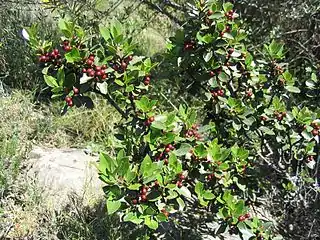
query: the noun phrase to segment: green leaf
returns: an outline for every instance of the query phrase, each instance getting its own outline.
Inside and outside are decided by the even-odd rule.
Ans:
[[[185,206],[185,204],[183,200],[179,197],[179,198],[176,199],[176,200],[179,205],[179,210],[182,211],[184,210]]]
[[[223,4],[223,8],[225,12],[228,12],[232,10],[233,8],[233,4],[229,2],[227,2]]]
[[[205,62],[209,62],[211,59],[213,55],[212,51],[205,53],[203,57],[205,61]]]
[[[131,190],[139,190],[142,185],[138,183],[134,183],[136,184],[132,184],[128,186],[128,189]]]
[[[77,48],[73,48],[71,51],[66,54],[65,53],[65,57],[68,63],[71,63],[80,62],[82,59],[80,55],[80,53],[78,49]]]
[[[197,182],[195,186],[195,191],[198,196],[202,196],[202,195],[204,188],[204,184],[201,182]]]
[[[63,85],[65,81],[65,74],[63,66],[61,67],[60,67],[57,74],[57,78],[59,85],[59,86],[63,86]]]
[[[192,147],[191,145],[186,143],[182,143],[179,148],[180,149],[178,149],[174,151],[175,155],[179,157],[180,156],[184,156],[189,152]]]
[[[158,227],[158,222],[155,220],[150,218],[152,217],[148,216],[147,216],[144,221],[145,225],[149,227],[151,229],[156,230]]]
[[[117,162],[113,159],[107,154],[105,153],[101,153],[100,156],[99,168],[100,172],[106,175],[107,175],[107,170],[109,173],[113,173],[115,170],[117,166]]]
[[[220,81],[225,82],[227,82],[229,79],[229,77],[226,73],[222,72],[221,72],[218,77]]]
[[[44,79],[47,85],[53,88],[55,87],[59,87],[59,83],[58,85],[56,78],[53,77],[48,75],[44,75]]]
[[[60,19],[58,23],[58,26],[60,30],[67,38],[71,38],[73,34],[73,32],[74,24],[71,22],[69,22],[64,19]]]
[[[202,196],[203,196],[203,198],[207,200],[211,200],[215,198],[214,194],[210,191],[208,190],[204,192]]]
[[[180,161],[179,161],[174,153],[171,153],[169,157],[169,165],[170,169],[171,169],[176,173],[180,173],[182,170],[182,165]]]
[[[183,186],[182,188],[178,188],[177,191],[179,194],[185,196],[187,198],[191,199],[191,193],[187,187]]]
[[[284,88],[290,92],[295,93],[300,93],[301,92],[299,88],[294,86],[287,86]]]
[[[100,26],[99,25],[99,30],[102,37],[103,37],[106,42],[108,42],[108,40],[109,40],[111,36],[110,37],[110,32],[108,27]]]
[[[140,225],[143,221],[143,220],[138,218],[136,215],[136,213],[129,212],[128,214],[124,216],[123,220],[126,222],[131,222],[138,225],[139,223]]]
[[[119,201],[117,201],[107,200],[107,211],[109,215],[110,215],[118,211],[118,210],[121,206],[121,202]]]

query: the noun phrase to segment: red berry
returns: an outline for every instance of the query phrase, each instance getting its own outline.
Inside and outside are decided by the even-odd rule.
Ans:
[[[166,165],[170,164],[169,163],[168,159],[164,159],[164,164]]]
[[[46,56],[43,55],[39,57],[39,61],[41,62],[45,62],[46,60]]]
[[[150,81],[146,81],[145,79],[144,83],[146,86],[150,84]]]
[[[93,63],[94,62],[90,59],[88,59],[86,63],[88,64],[86,65],[92,65]]]
[[[144,81],[146,81],[150,82],[151,78],[149,76],[145,76]]]
[[[252,91],[247,91],[247,97],[252,97],[253,94]]]
[[[69,45],[69,41],[68,40],[64,40],[63,43],[63,45]]]
[[[73,88],[74,95],[75,94],[79,94],[79,89],[77,88]]]
[[[215,75],[214,71],[210,71],[209,73],[210,77],[214,77]]]
[[[94,61],[95,59],[95,57],[92,53],[89,57],[89,60]]]
[[[240,222],[245,221],[246,220],[245,215],[244,217],[243,215],[239,217],[238,220]]]
[[[208,180],[212,180],[212,176],[213,178],[212,174],[208,175],[207,178]]]
[[[208,10],[207,15],[210,16],[214,13],[213,12],[212,10]]]
[[[129,57],[128,55],[128,60],[131,61],[133,60],[133,56],[131,54]]]
[[[82,72],[85,73],[87,72],[87,69],[84,68],[83,70],[82,68]]]
[[[184,180],[185,178],[185,176],[181,173],[180,175],[179,173],[179,178],[180,180]]]
[[[94,71],[90,71],[89,74],[89,76],[94,77],[95,76],[95,72]]]
[[[105,64],[101,66],[101,67],[104,71],[107,67]]]
[[[228,53],[231,54],[235,51],[234,50],[232,47],[231,49],[229,49]]]
[[[176,184],[178,188],[181,188],[183,185],[181,181],[177,181],[177,182]]]
[[[248,213],[246,213],[245,216],[245,218],[250,218],[250,214]]]
[[[278,120],[281,121],[283,120],[283,115],[282,114],[278,114],[277,117]]]
[[[136,205],[138,202],[138,200],[137,199],[133,199],[132,202],[132,204]]]
[[[65,99],[65,100],[67,103],[73,100],[72,99],[70,96],[69,97],[68,95]]]
[[[107,75],[105,74],[104,75],[103,74],[101,78],[103,79],[106,79],[107,77]]]
[[[127,64],[124,62],[122,62],[121,65],[122,68],[125,69],[127,68]]]
[[[145,195],[141,195],[141,199],[142,201],[146,201],[147,200],[147,196]]]
[[[154,116],[150,117],[149,120],[150,122],[154,122],[155,120]]]
[[[95,69],[97,71],[101,71],[102,68],[100,66],[96,66]]]
[[[101,71],[98,71],[94,74],[97,76],[101,76],[102,75]]]
[[[159,186],[159,183],[157,179],[154,183],[154,186],[157,187]]]
[[[143,195],[147,195],[146,194],[148,190],[144,187],[141,189],[141,194]]]
[[[67,105],[70,107],[74,106],[73,105],[73,101],[71,100],[67,102]]]
[[[171,150],[168,146],[166,149],[165,147],[165,152],[169,153]]]
[[[312,132],[313,136],[315,136],[319,135],[319,130],[317,129],[313,129]]]
[[[59,54],[59,50],[58,49],[54,49],[53,52],[56,56],[57,55]]]
[[[72,50],[72,47],[70,46],[65,46],[64,50],[67,52]]]
[[[267,117],[263,116],[261,116],[260,119],[262,121],[267,121]]]

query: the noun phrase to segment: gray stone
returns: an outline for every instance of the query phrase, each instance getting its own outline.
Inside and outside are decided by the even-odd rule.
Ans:
[[[99,157],[87,155],[84,150],[78,149],[60,149],[39,147],[35,147],[31,152],[29,157],[30,169],[28,172],[29,177],[35,178],[40,187],[42,188],[45,195],[49,196],[55,206],[64,205],[68,200],[68,196],[75,194],[83,198],[90,200],[102,198],[103,194],[102,187],[102,182],[99,180],[97,170],[95,166]]]

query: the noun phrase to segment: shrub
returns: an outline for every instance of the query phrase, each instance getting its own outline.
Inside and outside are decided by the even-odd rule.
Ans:
[[[233,5],[229,2],[212,1],[209,5],[200,0],[195,6],[188,22],[170,41],[167,61],[171,63],[171,71],[179,74],[185,94],[192,88],[192,93],[202,101],[201,109],[195,110],[191,101],[190,106],[181,105],[166,113],[146,92],[152,87],[151,71],[155,66],[148,57],[135,56],[131,38],[124,35],[120,23],[115,23],[108,28],[100,26],[100,37],[86,35],[82,28],[67,20],[60,20],[59,27],[64,36],[60,48],[54,48],[51,42],[37,40],[35,28],[29,29],[31,47],[37,52],[45,81],[52,88],[53,96],[65,100],[64,112],[74,105],[93,105],[89,98],[83,95],[87,92],[94,92],[103,96],[122,116],[115,135],[116,149],[111,154],[101,153],[99,167],[100,179],[106,184],[104,189],[107,201],[107,210],[110,215],[119,212],[123,220],[145,225],[154,230],[158,228],[159,222],[169,221],[172,214],[183,211],[190,202],[205,208],[212,213],[212,218],[220,223],[219,232],[228,231],[239,234],[243,239],[271,239],[274,235],[272,226],[256,217],[251,209],[254,205],[255,199],[263,194],[265,179],[259,179],[256,171],[260,162],[267,162],[272,169],[284,175],[283,186],[294,192],[296,185],[291,177],[295,175],[305,183],[307,187],[318,181],[313,177],[317,169],[319,130],[319,114],[317,106],[310,104],[314,99],[312,94],[319,80],[311,68],[312,81],[302,87],[288,70],[288,65],[282,62],[285,58],[284,44],[273,41],[263,48],[265,59],[256,59],[246,48],[247,34],[241,29],[236,20],[238,16],[233,10]],[[306,101],[295,101],[297,94]]]

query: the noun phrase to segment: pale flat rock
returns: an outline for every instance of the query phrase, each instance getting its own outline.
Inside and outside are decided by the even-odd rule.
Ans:
[[[102,182],[99,180],[97,170],[95,166],[98,160],[97,156],[91,156],[86,154],[84,150],[78,149],[62,149],[39,147],[35,147],[31,152],[29,156],[29,161],[31,165],[28,175],[36,180],[39,185],[47,195],[51,196],[54,204],[58,206],[68,201],[68,197],[75,194],[80,197],[85,198],[102,198],[103,194],[102,187]]]

